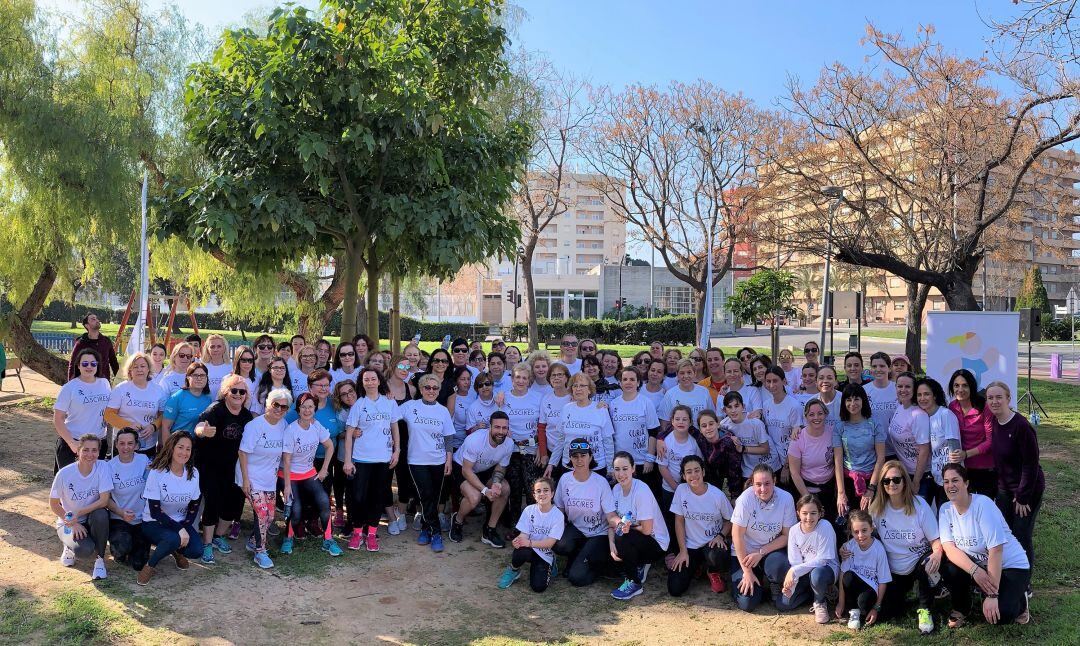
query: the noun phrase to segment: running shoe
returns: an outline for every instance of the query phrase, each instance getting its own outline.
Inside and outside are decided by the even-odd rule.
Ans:
[[[211,544],[213,548],[217,549],[221,554],[230,554],[232,551],[231,545],[222,537],[214,537]]]
[[[395,536],[399,535],[402,531],[401,524],[400,526],[401,517],[388,522],[387,526],[387,530],[389,534]]]
[[[342,551],[335,539],[324,539],[322,545],[322,549],[328,553],[332,557],[336,557],[342,555]]]
[[[377,532],[373,529],[369,529],[369,532],[367,533],[365,545],[368,552],[379,552],[379,545],[377,537]]]
[[[643,593],[643,586],[628,579],[625,579],[622,584],[611,593],[611,596],[617,600],[626,601]]]
[[[709,572],[708,575],[711,590],[715,593],[719,594],[724,592],[726,589],[726,584],[720,573],[714,572]]]
[[[499,534],[497,528],[485,527],[481,540],[484,543],[494,548],[499,549],[504,548],[506,544],[504,539]]]
[[[450,524],[451,520],[447,515],[443,513],[439,513],[438,516],[439,518],[440,528],[442,532],[448,532],[450,528]]]
[[[349,541],[347,547],[351,550],[359,550],[363,541],[363,535],[361,529],[354,529],[352,533]]]
[[[432,550],[437,553],[444,551],[444,541],[441,533],[434,533],[431,537],[430,545]]]
[[[294,545],[294,539],[291,537],[286,537],[283,541],[281,547],[281,553],[287,555],[292,554]]]
[[[508,566],[501,576],[497,586],[500,589],[508,589],[521,575],[521,571]]]
[[[927,635],[932,633],[934,629],[934,622],[930,610],[923,608],[917,609],[918,623],[918,627],[921,634]]]
[[[202,563],[205,565],[215,565],[215,559],[213,549],[213,545],[205,545],[203,551],[200,561]]]
[[[343,512],[339,509],[335,514],[333,522],[333,527],[337,530],[344,528],[345,524],[345,518]]]
[[[253,558],[255,564],[262,569],[270,569],[274,567],[273,562],[265,551],[260,552],[256,552]]]
[[[239,538],[241,530],[241,526],[239,521],[233,521],[230,526],[228,533],[228,538],[231,540],[235,540]]]
[[[449,538],[452,542],[461,543],[463,539],[463,525],[457,521],[457,514],[455,513],[451,518],[451,526],[449,532]]]
[[[414,514],[413,520],[412,527],[414,531],[421,531],[423,518],[422,513],[418,511]]]
[[[405,532],[408,528],[408,520],[406,515],[399,511],[396,523],[398,531],[398,534]]]
[[[421,529],[417,540],[417,544],[422,545],[427,545],[431,543],[432,537],[431,532],[427,529]]]
[[[646,581],[648,574],[651,568],[651,564],[647,563],[637,568],[637,573],[638,579],[643,586]]]
[[[62,565],[66,567],[72,567],[75,563],[75,555],[73,551],[69,548],[65,547],[60,558]]]
[[[95,561],[91,578],[93,580],[102,580],[107,578],[107,573],[104,560],[99,556]]]
[[[256,546],[254,534],[247,539],[245,544],[245,548],[248,552],[252,552],[252,553],[256,552]]]
[[[852,609],[849,614],[849,619],[847,623],[847,628],[854,630],[859,630],[862,624],[861,617],[861,611],[857,609]]]
[[[812,611],[818,624],[828,624],[830,621],[827,605],[824,603],[812,603]]]

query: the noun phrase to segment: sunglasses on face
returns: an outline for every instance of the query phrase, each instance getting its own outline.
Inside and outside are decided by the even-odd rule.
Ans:
[[[479,382],[477,385],[478,388],[482,388],[491,387],[493,386],[493,382]]]
[[[447,364],[448,360],[441,358],[437,358],[439,359],[432,359],[431,358],[430,363],[435,364]]]
[[[399,370],[404,371],[408,371],[411,367],[407,364],[400,363],[396,365],[396,369]]]
[[[355,352],[350,351],[348,352],[342,352],[338,355],[341,357],[356,357]]]
[[[588,352],[595,352],[596,348],[595,347],[587,346],[581,346],[580,350]]]
[[[698,362],[704,362],[704,358],[700,357],[692,357],[693,361]]]
[[[440,390],[440,387],[435,385],[427,385],[422,388],[422,390],[431,392]]]
[[[564,341],[560,344],[563,346],[572,347],[576,347],[578,346],[578,342],[574,341]]]
[[[196,378],[207,378],[207,374],[202,372],[194,372],[196,373],[192,373],[190,377],[193,379]]]
[[[286,366],[279,365],[275,365],[270,368],[272,370],[285,370]]]
[[[818,349],[816,348],[804,348],[803,350],[804,354],[809,354],[818,353]]]
[[[886,477],[882,478],[881,483],[886,486],[891,485],[895,485],[900,486],[903,482],[903,476],[897,476],[890,478]]]
[[[95,361],[81,361],[80,364],[81,367],[95,367],[95,369],[98,365],[99,364]]]
[[[271,407],[280,411],[289,411],[289,405],[276,402],[272,402]]]
[[[263,350],[273,350],[274,346],[271,344],[259,344],[256,348]]]
[[[233,395],[246,395],[248,391],[243,388],[230,388],[229,392]]]
[[[253,363],[254,359],[250,357],[243,357],[239,359],[239,363]]]
[[[355,390],[350,389],[346,390],[342,390],[339,395],[343,398],[350,395],[354,396],[357,394]]]
[[[189,359],[189,360],[193,358],[193,354],[178,354],[177,357],[179,359]]]
[[[465,354],[469,351],[468,350],[467,348],[462,348],[458,347],[460,348],[454,348],[452,352],[455,354]]]

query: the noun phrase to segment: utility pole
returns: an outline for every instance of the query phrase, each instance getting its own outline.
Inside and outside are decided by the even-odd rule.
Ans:
[[[825,337],[826,331],[826,318],[828,314],[831,262],[831,245],[833,233],[833,224],[835,211],[844,200],[842,188],[835,186],[827,186],[822,188],[822,192],[825,196],[835,199],[829,208],[828,223],[828,232],[822,293],[820,330],[819,339],[819,348],[822,353],[822,360],[824,360]]]

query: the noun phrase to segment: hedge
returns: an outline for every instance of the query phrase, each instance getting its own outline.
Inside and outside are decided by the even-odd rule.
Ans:
[[[696,333],[696,320],[694,315],[674,315],[649,319],[638,319],[620,322],[606,319],[562,320],[542,319],[538,320],[538,335],[541,343],[572,333],[580,339],[589,338],[608,344],[625,344],[636,345],[659,341],[667,345],[687,345],[695,343]],[[520,339],[528,338],[527,323],[517,323],[512,327],[513,337]]]

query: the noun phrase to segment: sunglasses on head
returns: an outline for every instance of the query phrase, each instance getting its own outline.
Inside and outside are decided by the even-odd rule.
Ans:
[[[892,478],[886,477],[882,478],[881,483],[886,486],[891,485],[899,485],[903,483],[903,476],[897,476]]]
[[[591,452],[591,446],[587,443],[575,442],[570,444],[570,451],[572,452],[576,451],[588,453]]]
[[[230,388],[229,392],[233,395],[243,395],[247,394],[247,390],[243,388]]]
[[[95,361],[81,361],[79,366],[86,367],[97,367],[98,363]]]

